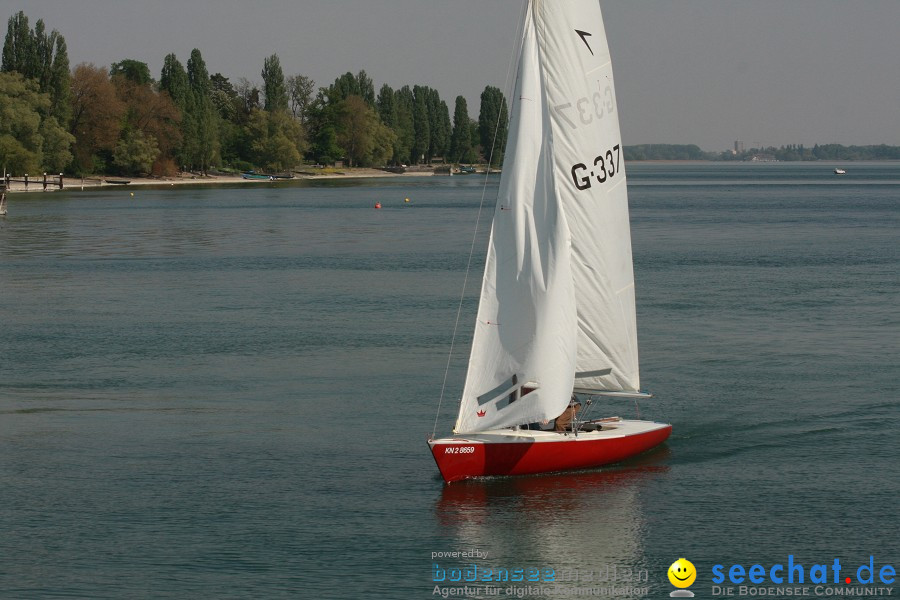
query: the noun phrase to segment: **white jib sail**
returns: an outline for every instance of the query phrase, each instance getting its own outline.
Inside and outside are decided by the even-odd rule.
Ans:
[[[573,387],[615,391],[636,391],[639,387],[632,262],[623,154],[608,47],[597,0],[533,0],[528,8],[499,197],[495,212],[467,378],[455,431],[461,434],[555,418],[565,409]]]

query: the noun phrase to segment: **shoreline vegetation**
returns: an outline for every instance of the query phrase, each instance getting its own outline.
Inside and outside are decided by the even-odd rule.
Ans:
[[[219,73],[210,74],[199,50],[195,48],[184,66],[174,53],[166,56],[157,80],[146,63],[129,57],[105,67],[81,62],[71,68],[65,38],[39,20],[31,27],[23,10],[9,18],[0,65],[0,170],[20,180],[28,173],[63,174],[66,188],[113,185],[160,185],[182,183],[253,183],[240,177],[240,173],[294,173],[296,178],[389,176],[386,169],[426,175],[429,171],[471,173],[473,164],[496,171],[502,168],[509,116],[506,97],[498,87],[485,86],[476,118],[471,118],[464,96],[456,96],[453,113],[435,88],[406,84],[396,90],[387,84],[378,87],[365,71],[343,74],[323,88],[301,73],[287,77],[277,54],[264,59],[260,84],[241,78],[233,82]],[[642,144],[623,147],[625,161],[727,161],[900,160],[900,146],[794,145],[745,149],[737,140],[734,151],[707,152],[692,144]],[[29,181],[28,190],[50,186]],[[26,187],[18,182],[9,189],[17,191]]]
[[[396,89],[384,83],[379,89],[365,71],[344,74],[322,88],[303,74],[287,75],[276,53],[264,59],[259,84],[242,77],[233,82],[220,73],[210,74],[199,48],[193,48],[185,65],[174,53],[168,54],[156,78],[146,62],[127,57],[106,67],[82,62],[71,68],[65,37],[38,20],[32,28],[23,10],[9,18],[0,67],[0,168],[23,179],[25,173],[64,173],[67,178],[104,176],[120,179],[177,177],[181,173],[288,173],[316,165],[353,168],[429,168],[436,164],[469,165],[488,162],[495,168],[502,164],[508,118],[506,99],[500,89],[488,85],[482,94],[478,119],[470,118],[465,98],[457,95],[453,114],[436,89],[421,85],[404,85]]]

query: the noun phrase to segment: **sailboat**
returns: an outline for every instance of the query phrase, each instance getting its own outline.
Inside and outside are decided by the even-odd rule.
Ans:
[[[611,417],[585,420],[597,398],[638,399],[652,397],[640,388],[634,284],[626,181],[613,76],[601,11],[597,0],[530,0],[526,7],[504,166],[493,220],[468,370],[452,437],[427,440],[443,479],[448,483],[473,477],[519,475],[590,468],[624,460],[663,443],[671,434],[671,424]],[[567,427],[553,427],[557,418],[567,412],[570,418],[580,408],[584,409]]]

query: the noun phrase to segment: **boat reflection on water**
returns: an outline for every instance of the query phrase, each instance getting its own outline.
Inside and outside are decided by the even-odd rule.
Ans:
[[[622,584],[646,569],[642,542],[645,530],[645,518],[640,499],[640,488],[668,472],[669,449],[664,446],[612,468],[572,473],[468,480],[445,486],[436,505],[437,522],[448,539],[447,548],[462,551],[477,550],[488,553],[487,558],[470,560],[480,567],[507,568],[552,568],[558,575],[555,583],[576,585],[573,574],[579,585],[602,582]],[[635,581],[633,585],[648,585]]]

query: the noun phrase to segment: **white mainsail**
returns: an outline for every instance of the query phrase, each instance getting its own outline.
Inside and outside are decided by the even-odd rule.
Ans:
[[[639,385],[632,258],[623,155],[608,47],[598,0],[533,0],[528,4],[505,161],[494,218],[467,377],[455,432],[474,432],[555,418],[565,409],[573,389],[636,392]]]

